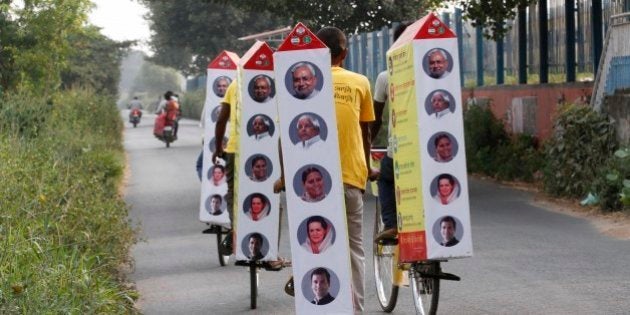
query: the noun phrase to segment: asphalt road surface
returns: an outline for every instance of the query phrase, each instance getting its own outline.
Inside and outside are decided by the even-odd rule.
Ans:
[[[442,268],[463,278],[460,282],[442,282],[438,314],[630,314],[630,241],[617,240],[601,235],[588,221],[533,206],[531,194],[503,187],[490,182],[470,179],[469,183],[474,257],[449,261]],[[139,227],[141,240],[131,251],[136,264],[131,278],[136,284],[141,297],[137,305],[144,314],[295,314],[293,299],[282,291],[291,273],[290,267],[278,272],[262,271],[260,278],[258,309],[249,309],[249,274],[246,268],[233,266],[233,258],[227,267],[219,266],[215,236],[200,233],[207,226],[198,220],[200,185],[195,172],[195,161],[201,149],[201,130],[195,120],[181,120],[178,140],[168,148],[152,135],[154,116],[146,113],[137,129],[126,123],[125,144],[131,171],[125,198],[131,209],[130,218]],[[366,314],[381,314],[376,298],[372,273],[371,244],[366,241]],[[365,196],[364,239],[371,240],[374,214],[374,198]],[[410,288],[402,288],[394,314],[414,314]],[[290,258],[286,214],[282,216],[280,254]],[[121,113],[126,120],[127,110]]]

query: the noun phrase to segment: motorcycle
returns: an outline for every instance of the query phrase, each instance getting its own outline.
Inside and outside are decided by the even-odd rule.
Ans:
[[[170,142],[171,143],[178,139],[174,133],[175,124],[178,122],[175,120],[168,119],[166,113],[162,113],[157,116],[155,121],[154,128],[154,136],[161,141],[165,142],[167,148],[171,147],[170,146]]]
[[[129,115],[129,122],[134,125],[133,126],[135,129],[140,122],[140,121],[142,114],[141,110],[139,109],[132,109]]]

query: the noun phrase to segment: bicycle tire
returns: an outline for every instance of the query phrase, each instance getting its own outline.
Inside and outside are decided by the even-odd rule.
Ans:
[[[255,263],[256,262],[250,262],[249,268],[250,274],[250,297],[251,301],[250,306],[251,309],[256,309],[257,305],[258,283],[258,269]]]
[[[440,279],[436,277],[426,277],[421,274],[433,274],[438,275],[441,271],[439,261],[426,261],[426,262],[413,263],[410,273],[411,286],[416,314],[427,315],[432,315],[436,314],[438,306],[440,286]]]
[[[221,266],[226,266],[229,261],[230,255],[223,255],[220,250],[222,241],[223,241],[227,234],[223,232],[223,228],[221,226],[217,226],[217,231],[216,235],[217,243],[217,250],[219,262]]]
[[[374,276],[377,293],[377,297],[379,304],[383,311],[389,313],[393,311],[396,305],[397,301],[399,287],[393,283],[394,281],[393,271],[396,266],[397,262],[394,261],[394,252],[397,245],[391,244],[380,244],[375,242],[373,245],[373,256]],[[376,205],[374,229],[374,234],[375,236],[384,230],[384,225],[381,219],[381,212],[378,198],[376,198]]]

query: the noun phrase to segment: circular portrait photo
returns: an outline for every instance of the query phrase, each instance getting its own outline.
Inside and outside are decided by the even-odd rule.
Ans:
[[[269,215],[271,207],[269,200],[267,197],[260,193],[254,193],[245,198],[243,206],[243,210],[245,215],[254,221],[259,221],[263,219]]]
[[[252,116],[247,123],[247,135],[256,140],[259,140],[271,137],[275,131],[275,126],[272,119],[266,115],[262,114],[257,114]]]
[[[210,182],[213,186],[220,186],[226,184],[225,167],[222,165],[217,165],[219,164],[211,166],[208,170],[207,177]]]
[[[455,110],[456,102],[452,95],[448,91],[439,89],[432,92],[428,95],[425,101],[425,109],[427,114],[438,119],[453,113]]]
[[[326,141],[328,132],[326,122],[318,115],[311,112],[306,112],[296,116],[291,122],[289,126],[289,135],[292,143],[300,148],[305,149],[317,148],[321,146],[322,143]]]
[[[306,250],[309,253],[318,254],[323,252],[335,243],[335,229],[331,222],[327,219],[321,216],[311,216],[305,220],[299,225],[297,233],[298,240],[302,248]]]
[[[332,185],[332,181],[329,173],[321,166],[313,164],[309,164],[302,167],[297,171],[294,177],[293,182],[294,191],[303,201],[310,202],[317,202],[322,200],[330,193]]]
[[[456,218],[452,216],[443,216],[436,221],[433,226],[433,235],[435,240],[442,246],[447,247],[451,247],[457,245],[462,238],[464,233],[463,228],[461,222]]]
[[[214,107],[211,112],[211,120],[212,122],[216,122],[218,118],[219,113],[221,108],[221,105]]]
[[[248,87],[248,91],[251,98],[255,101],[260,103],[264,103],[272,99],[275,95],[275,87],[274,82],[272,78],[266,75],[261,74],[256,76],[249,81]]]
[[[425,73],[432,78],[439,79],[447,77],[451,72],[453,68],[452,56],[449,52],[441,48],[435,48],[428,51],[423,58],[423,68]]]
[[[221,214],[226,210],[227,206],[224,196],[223,196],[219,194],[212,194],[206,199],[205,204],[205,208],[207,212],[211,215],[216,216]]]
[[[457,155],[458,151],[458,144],[454,136],[449,133],[445,132],[440,132],[435,134],[429,139],[429,143],[427,145],[429,155],[436,161],[443,163],[449,162]]]
[[[209,148],[210,152],[214,153],[216,145],[216,141],[214,137],[213,136],[209,143]],[[227,137],[224,137],[222,142],[222,146],[224,150],[227,147],[228,139]]]
[[[303,276],[301,286],[303,296],[311,303],[317,305],[325,305],[334,301],[338,294],[340,289],[339,279],[335,273],[330,269],[323,267],[318,267],[310,270]]]
[[[289,93],[298,99],[306,100],[315,97],[323,87],[323,76],[321,70],[314,64],[310,62],[304,61],[293,64],[289,69],[285,75],[285,84]]]
[[[255,182],[263,182],[269,178],[273,171],[273,166],[271,160],[267,156],[260,154],[255,154],[247,159],[245,166],[245,172],[249,179]]]
[[[227,89],[232,80],[229,77],[225,76],[219,76],[214,80],[213,85],[213,91],[217,97],[224,97]]]
[[[430,190],[431,195],[435,201],[442,205],[447,205],[459,197],[460,193],[460,186],[459,182],[455,177],[450,174],[443,173],[439,175],[431,181]]]
[[[263,259],[267,254],[269,250],[269,243],[265,236],[260,233],[255,232],[246,235],[241,241],[241,250],[250,261],[255,261]]]

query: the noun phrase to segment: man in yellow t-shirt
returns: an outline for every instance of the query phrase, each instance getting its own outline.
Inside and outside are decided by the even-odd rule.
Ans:
[[[347,40],[342,31],[333,27],[325,27],[316,34],[330,49],[331,57],[333,87],[341,162],[342,178],[344,185],[344,195],[350,247],[351,259],[354,309],[358,312],[363,312],[365,261],[365,255],[363,247],[362,232],[363,204],[362,196],[368,179],[374,180],[379,173],[369,167],[370,140],[369,123],[375,120],[369,81],[365,76],[343,69],[342,65],[347,53]]]
[[[237,80],[233,80],[228,87],[222,100],[220,105],[220,109],[215,127],[215,149],[212,158],[213,163],[216,163],[218,157],[222,158],[226,161],[225,170],[225,174],[228,186],[228,190],[226,198],[228,213],[232,224],[234,216],[234,189],[235,153],[238,147],[239,133],[237,126],[240,118],[240,106],[238,96],[238,85]],[[230,254],[226,251],[232,252],[232,234],[228,234],[224,243],[226,254]],[[227,146],[223,150],[223,141],[228,120],[231,126]]]

